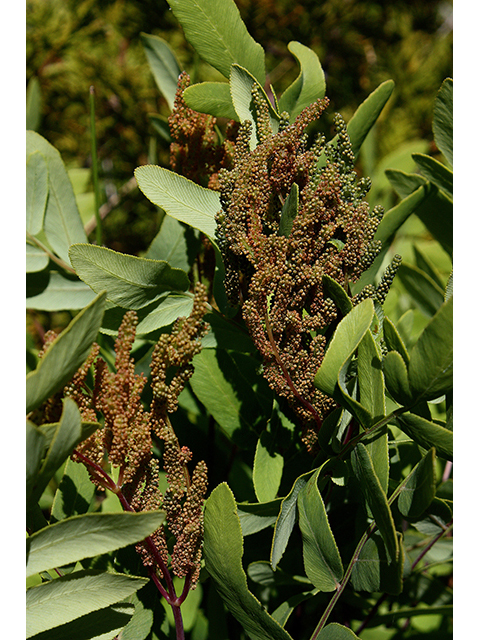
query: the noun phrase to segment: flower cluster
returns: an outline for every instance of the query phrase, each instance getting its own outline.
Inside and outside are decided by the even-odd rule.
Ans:
[[[233,169],[220,171],[221,210],[217,217],[217,234],[225,264],[227,293],[232,304],[241,304],[245,322],[264,362],[264,375],[275,392],[287,398],[300,418],[304,429],[304,438],[308,446],[313,442],[324,417],[332,408],[332,401],[315,388],[313,380],[324,356],[325,340],[324,331],[337,317],[336,305],[323,292],[322,277],[327,274],[349,291],[349,282],[354,282],[369,267],[381,248],[374,235],[383,211],[377,208],[371,211],[364,198],[370,186],[369,180],[357,178],[354,168],[354,157],[345,124],[339,115],[335,116],[336,144],[325,145],[324,137],[318,136],[310,147],[307,143],[307,126],[322,115],[328,104],[328,99],[318,100],[307,107],[292,124],[288,124],[288,114],[283,114],[277,134],[272,132],[265,106],[257,92],[252,92],[257,111],[256,131],[259,144],[251,151],[249,143],[253,124],[247,121],[242,124],[237,137]]]

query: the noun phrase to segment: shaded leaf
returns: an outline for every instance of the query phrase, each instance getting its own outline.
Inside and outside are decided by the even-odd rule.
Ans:
[[[26,274],[41,271],[48,265],[49,261],[49,256],[39,247],[28,242],[28,239],[26,245]]]
[[[107,291],[107,300],[125,309],[140,309],[145,306],[160,299],[167,292],[175,291],[179,292],[186,291],[190,284],[187,274],[182,269],[174,269],[165,261],[147,259],[120,253],[107,248],[89,244],[75,244],[70,249],[70,258],[78,276],[96,292],[103,290]]]
[[[298,212],[299,202],[299,189],[297,184],[293,183],[290,191],[282,207],[281,215],[279,225],[279,235],[289,237],[292,229],[294,220]]]
[[[403,485],[398,500],[398,507],[401,514],[407,518],[418,518],[430,505],[435,495],[435,451],[432,447],[427,453],[408,475],[406,481]]]
[[[264,51],[260,44],[256,43],[248,32],[237,7],[233,0],[167,0],[175,16],[180,23],[185,33],[186,38],[202,58],[228,78],[232,64],[236,63],[246,68],[259,82],[263,86],[265,82],[265,72]]]
[[[386,169],[385,173],[391,185],[398,195],[403,199],[405,198],[418,189],[418,188],[427,184],[428,180],[419,174],[409,173],[395,169]]]
[[[399,549],[398,559],[393,561],[385,548],[385,542],[379,532],[374,532],[369,538],[361,550],[353,568],[351,578],[353,588],[358,591],[379,592],[385,592],[394,595],[398,595],[402,590],[403,584],[402,580],[404,556],[403,546],[400,540],[397,541]]]
[[[230,120],[234,120],[238,121],[238,115],[234,107],[232,100],[229,83],[223,82],[202,82],[187,87],[183,93],[183,97],[188,107],[196,111],[209,114],[218,117],[224,117]]]
[[[79,571],[29,589],[26,596],[27,610],[27,638],[39,633],[62,625],[91,612],[107,607],[128,597],[147,583],[148,579],[118,574],[101,573],[90,571]]]
[[[414,153],[412,156],[419,166],[423,175],[440,189],[444,191],[450,198],[453,198],[453,172],[435,159],[424,154]]]
[[[259,502],[268,502],[275,499],[281,481],[284,463],[284,457],[274,450],[274,440],[271,433],[263,430],[257,443],[253,468],[253,481],[255,493]]]
[[[158,88],[166,100],[170,109],[173,109],[177,86],[178,78],[182,70],[174,52],[168,43],[162,38],[158,36],[141,33],[140,36],[148,62]]]
[[[293,122],[303,109],[308,106],[316,100],[324,97],[326,88],[324,73],[317,55],[313,50],[295,41],[291,41],[288,45],[288,49],[296,59],[300,67],[300,73],[294,81],[283,93],[279,101],[279,112],[285,111],[289,113],[291,122]]]
[[[82,309],[92,302],[96,295],[88,285],[75,277],[68,277],[54,270],[49,270],[48,272],[40,273],[33,275],[27,275],[26,302],[27,308],[49,311],[72,310]]]
[[[204,545],[205,566],[225,604],[234,617],[238,620],[252,640],[287,640],[292,638],[269,614],[253,594],[248,590],[246,576],[242,566],[243,546],[241,528],[237,514],[234,496],[226,483],[222,483],[215,488],[206,502],[204,521],[205,526]]]
[[[318,636],[317,635],[318,640],[351,640],[358,639],[358,636],[350,629],[338,623],[330,623],[321,630]]]
[[[423,313],[429,316],[433,316],[441,306],[444,300],[443,291],[430,276],[419,268],[413,265],[402,263],[397,273],[398,277],[416,304]]]
[[[353,450],[351,454],[351,461],[353,470],[378,528],[384,540],[389,557],[391,561],[397,560],[399,552],[398,541],[392,514],[388,503],[386,494],[381,485],[373,465],[369,452],[363,443],[359,442]]]
[[[443,426],[430,421],[418,415],[410,413],[405,413],[398,416],[397,419],[400,429],[421,446],[427,449],[435,447],[438,455],[449,460],[453,460],[453,432]]]
[[[35,151],[27,156],[26,175],[26,231],[34,236],[42,230],[45,211],[47,202],[49,185],[48,167],[46,157],[39,151]]]
[[[242,535],[245,536],[253,534],[266,528],[276,522],[282,501],[280,497],[269,502],[257,503],[237,503],[237,510],[242,530]]]
[[[200,248],[200,241],[198,237],[198,232],[191,227],[187,227],[174,218],[168,215],[164,215],[159,231],[152,241],[147,251],[143,257],[145,258],[164,261],[168,262],[171,267],[181,269],[188,272],[191,267]]]
[[[322,282],[325,292],[333,300],[337,307],[343,315],[347,315],[352,310],[353,306],[352,302],[350,298],[343,287],[327,274],[322,276]]]
[[[212,190],[203,188],[192,181],[171,171],[155,165],[148,165],[136,168],[135,175],[139,188],[149,200],[164,210],[168,215],[201,231],[215,244],[215,233],[216,225],[215,216],[221,209],[219,193]]]
[[[84,309],[77,314],[64,331],[54,340],[34,371],[28,374],[26,380],[26,397],[27,401],[26,412],[28,413],[40,405],[68,382],[87,357],[101,325],[106,294],[102,292]]]
[[[443,154],[449,163],[453,166],[453,80],[447,77],[443,82],[437,95],[434,106],[433,119],[433,131],[435,142],[437,146]]]
[[[31,421],[27,420],[26,423],[26,500],[27,506],[30,502],[30,498],[41,464],[46,444],[44,434]]]
[[[383,360],[382,364],[387,388],[394,399],[401,405],[408,406],[412,404],[412,397],[409,384],[407,367],[401,355],[396,351],[390,351]]]
[[[63,475],[54,497],[51,512],[51,521],[59,521],[72,516],[82,514],[87,512],[95,493],[95,485],[91,482],[89,474],[84,464],[74,462],[70,457],[66,463]]]
[[[141,513],[91,513],[71,517],[49,526],[35,533],[27,539],[27,577],[36,573],[65,565],[98,555],[104,554],[140,541],[147,537],[162,525],[165,520],[165,513],[161,511],[148,511]]]
[[[385,383],[382,370],[382,365],[381,354],[373,337],[371,331],[367,331],[365,334],[358,347],[357,367],[360,398],[360,402],[370,415],[372,424],[371,426],[381,418],[385,416]]]
[[[321,591],[332,591],[338,588],[343,575],[343,566],[338,548],[331,530],[324,504],[317,483],[320,468],[309,480],[307,484],[300,492],[298,496],[298,504],[299,524],[302,535],[303,545],[303,557],[306,574],[311,582]]]
[[[410,358],[409,354],[400,334],[391,320],[385,316],[383,324],[383,333],[385,342],[388,350],[391,351],[396,351],[400,354],[406,365],[408,365]]]

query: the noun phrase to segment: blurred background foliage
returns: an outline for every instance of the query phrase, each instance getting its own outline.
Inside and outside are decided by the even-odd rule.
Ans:
[[[145,251],[158,229],[158,212],[130,183],[135,167],[151,161],[168,167],[169,155],[168,143],[155,132],[148,118],[149,113],[168,115],[168,107],[154,83],[140,39],[141,32],[162,36],[171,45],[182,65],[196,81],[220,79],[216,71],[196,57],[165,0],[27,0],[27,79],[29,100],[40,102],[40,117],[29,124],[58,149],[68,167],[85,223],[93,216],[93,197],[90,174],[89,87],[94,85],[96,93],[97,140],[104,200],[118,193],[123,185],[127,185],[119,202],[105,220],[105,244],[119,251],[135,254]],[[433,101],[443,79],[452,75],[452,3],[446,0],[376,2],[355,0],[235,0],[250,33],[265,49],[270,80],[279,95],[298,74],[298,66],[286,47],[289,41],[298,40],[316,51],[325,71],[331,111],[338,110],[348,120],[361,102],[383,81],[391,78],[397,83],[394,93],[375,128],[364,145],[358,169],[375,179],[370,199],[390,207],[395,201],[395,195],[382,172],[386,166],[412,171],[410,153],[436,151],[430,144]]]

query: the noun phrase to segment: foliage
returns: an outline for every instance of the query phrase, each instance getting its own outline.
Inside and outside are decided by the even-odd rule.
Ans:
[[[171,113],[150,119],[169,147],[168,166],[140,163],[134,177],[161,225],[142,256],[107,243],[101,215],[86,225],[106,246],[89,242],[79,203],[59,151],[39,133],[27,131],[27,307],[33,312],[63,313],[69,321],[63,331],[47,331],[27,355],[27,638],[135,638],[317,639],[451,637],[453,379],[452,174],[452,79],[444,79],[432,106],[435,157],[412,145],[410,162],[389,167],[385,175],[398,197],[390,204],[368,177],[359,177],[357,167],[395,87],[384,77],[347,119],[332,112],[326,93],[331,84],[314,49],[293,40],[287,45],[299,68],[288,86],[271,86],[272,57],[250,34],[233,0],[168,0],[195,53],[216,71],[192,80],[165,39],[143,33],[142,41],[152,74]],[[38,93],[34,83],[29,90],[29,121],[38,122]],[[419,245],[408,246],[408,224],[422,228]],[[96,6],[82,2],[77,27]],[[64,35],[55,46],[64,47],[74,27],[67,21]]]

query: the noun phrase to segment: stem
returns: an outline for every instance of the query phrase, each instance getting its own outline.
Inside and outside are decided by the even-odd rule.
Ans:
[[[50,259],[57,264],[63,269],[73,274],[77,272],[69,265],[61,259],[52,253],[42,242],[32,235],[27,231],[26,235],[29,241],[37,246],[42,249],[49,258]]]
[[[96,234],[96,241],[98,246],[102,246],[102,222],[100,214],[100,193],[99,189],[97,148],[96,137],[95,114],[95,92],[93,84],[90,88],[90,121],[91,143],[92,167],[93,182],[95,199]]]

